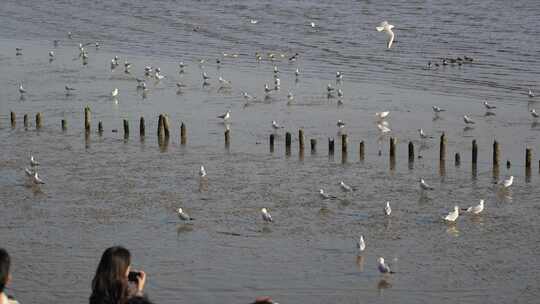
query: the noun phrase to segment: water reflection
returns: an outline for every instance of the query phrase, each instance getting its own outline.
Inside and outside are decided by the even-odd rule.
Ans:
[[[362,255],[358,255],[356,258],[356,264],[359,272],[363,272],[364,266],[364,257]]]
[[[383,278],[378,282],[377,286],[377,290],[378,288],[379,295],[382,295],[383,291],[392,287],[392,285],[387,278]]]

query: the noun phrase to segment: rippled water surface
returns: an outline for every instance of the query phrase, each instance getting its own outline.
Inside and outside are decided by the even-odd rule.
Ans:
[[[533,303],[540,294],[538,164],[540,126],[528,112],[540,106],[539,97],[527,97],[529,86],[540,95],[538,80],[540,42],[537,32],[540,7],[535,1],[356,1],[139,1],[56,1],[4,0],[0,5],[0,143],[0,246],[7,248],[13,257],[13,283],[9,291],[23,303],[85,303],[90,293],[90,283],[102,251],[113,244],[121,244],[133,251],[133,266],[148,272],[147,292],[156,303],[247,303],[257,296],[270,294],[277,302],[344,303]],[[513,188],[502,192],[495,184],[491,166],[492,144],[495,139],[502,145],[499,177],[516,176]],[[447,225],[439,219],[455,205],[467,207],[485,198],[485,213],[475,217],[462,214],[455,225]],[[37,187],[30,184],[23,171],[31,153],[41,161],[39,172],[47,184]],[[144,78],[143,66],[160,67],[166,78],[159,82],[147,78],[149,91],[144,99],[134,78]],[[159,113],[169,114],[172,135],[167,145],[159,147],[156,132]],[[374,30],[383,19],[395,25],[396,43],[392,50],[385,50],[385,35]],[[425,69],[427,62],[460,56],[474,57],[474,63]],[[373,113],[389,109],[391,134],[380,137]],[[343,161],[336,120],[345,120],[349,143],[347,159]],[[232,110],[230,147],[224,145],[224,124],[215,117],[228,109]],[[280,69],[281,89],[264,98],[264,84],[274,85],[273,64]],[[114,55],[132,63],[131,75],[108,67]],[[378,257],[383,255],[397,274],[382,278],[376,269]],[[442,172],[439,165],[439,136],[444,132],[448,138],[447,159]],[[85,139],[83,124],[83,107],[92,109],[92,133]],[[390,135],[397,139],[396,168],[390,169],[388,143]],[[286,128],[276,131],[275,152],[269,153],[268,141],[274,119]],[[343,104],[325,94],[328,82],[344,91]],[[100,49],[88,44],[88,64],[82,65],[77,44],[100,42]],[[476,174],[471,173],[471,140],[478,141],[479,154]],[[525,176],[525,147],[533,148],[533,172]],[[196,220],[189,224],[180,222],[174,211],[181,206]],[[354,240],[363,233],[368,249],[358,258]],[[414,142],[416,155],[413,169],[407,163],[407,142]],[[276,221],[269,225],[263,224],[258,210],[267,207]],[[303,156],[298,150],[298,129],[304,129],[307,144]],[[285,156],[285,131],[293,133],[292,154]],[[416,181],[422,177],[436,189],[422,194]],[[328,158],[327,138],[336,138],[336,155]],[[339,197],[335,200],[322,200],[318,194],[320,187]],[[187,125],[187,145],[180,145],[180,123]],[[208,180],[200,182],[197,171],[202,163],[207,168]],[[219,89],[218,76],[232,81],[232,89]],[[390,218],[383,218],[384,202],[391,201],[393,212]],[[139,137],[139,117],[146,118],[146,137]],[[34,117],[38,111],[43,114],[43,127],[36,131]],[[466,129],[461,117],[467,113],[477,124]],[[485,99],[498,107],[490,115],[481,104]],[[341,179],[357,190],[346,193],[338,186]],[[421,127],[434,138],[421,140],[416,132]],[[365,142],[365,161],[359,161],[359,141]],[[430,106],[438,105],[448,110],[435,117]],[[28,93],[22,99],[16,87],[22,81]],[[130,123],[130,135],[124,138],[122,120]],[[18,114],[15,128],[10,127],[10,110]],[[202,70],[211,77],[209,86],[202,86]],[[311,153],[308,140],[317,139],[317,153]],[[247,105],[241,91],[258,97]],[[117,103],[109,96],[113,88],[120,88]],[[77,88],[70,97],[64,93],[65,84]],[[335,83],[336,70],[346,75],[341,83]],[[454,153],[461,153],[461,166],[454,166]],[[96,134],[98,120],[103,122],[104,135]],[[178,73],[179,60],[187,63],[184,74]],[[286,59],[297,51],[301,55],[295,63]],[[23,126],[23,114],[29,114],[29,129]],[[263,62],[255,61],[255,51],[264,54]],[[287,92],[295,94],[295,100],[288,106]],[[23,56],[15,56],[15,47],[23,47]],[[267,53],[276,53],[275,63],[268,61]],[[186,85],[179,93],[175,85],[179,80]],[[61,131],[60,120],[67,120],[67,131]],[[302,73],[297,80],[293,74],[297,67]],[[48,61],[51,49],[56,55],[54,61]]]

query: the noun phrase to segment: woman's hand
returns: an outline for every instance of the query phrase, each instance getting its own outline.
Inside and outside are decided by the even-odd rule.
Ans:
[[[146,282],[146,273],[143,271],[139,271],[140,275],[139,274],[138,279],[136,283],[137,287],[137,294],[142,296],[144,287]]]

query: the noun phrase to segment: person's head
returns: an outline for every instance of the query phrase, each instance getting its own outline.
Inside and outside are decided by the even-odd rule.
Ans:
[[[131,297],[127,302],[126,304],[153,304],[147,297],[141,296],[134,296],[136,297]]]
[[[1,248],[0,249],[0,293],[3,293],[5,288],[7,284],[10,280],[10,257],[8,253],[5,249]]]
[[[98,266],[93,280],[92,281],[92,294],[90,298],[90,303],[102,303],[123,304],[127,301],[128,295],[128,275],[130,270],[131,258],[130,252],[126,248],[119,246],[116,246],[106,249],[102,256]]]

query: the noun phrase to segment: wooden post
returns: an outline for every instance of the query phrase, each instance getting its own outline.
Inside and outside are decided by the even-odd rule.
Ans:
[[[164,114],[163,117],[162,122],[163,120],[163,126],[165,138],[168,139],[170,136],[169,123],[169,119],[167,114]]]
[[[140,123],[139,127],[140,131],[140,137],[144,137],[145,135],[145,122],[144,117],[141,116],[140,119]]]
[[[409,163],[413,163],[414,161],[414,145],[412,141],[409,141],[408,148],[408,159]]]
[[[103,133],[103,126],[102,121],[99,121],[98,124],[98,134],[101,136]]]
[[[39,111],[36,115],[36,129],[40,129],[42,126],[42,116],[40,112]]]
[[[85,132],[90,132],[91,126],[91,114],[90,109],[87,105],[84,110],[85,119],[84,124],[85,128]]]
[[[11,117],[11,127],[14,128],[15,128],[16,124],[16,116],[15,112],[11,111],[10,115]]]
[[[460,166],[460,155],[459,153],[455,153],[455,166],[458,167]]]
[[[507,169],[510,169],[511,168],[511,164],[510,160],[507,160],[506,165]]]
[[[67,123],[66,119],[62,119],[61,122],[61,127],[62,131],[66,131],[67,129]]]
[[[227,128],[224,133],[225,141],[225,147],[229,148],[230,146],[230,130],[231,129]]]
[[[311,153],[314,154],[316,153],[316,149],[317,141],[316,139],[310,139],[310,141]]]
[[[493,146],[493,152],[492,171],[494,179],[498,180],[499,174],[499,160],[500,152],[499,143],[495,140],[494,139]]]
[[[129,123],[127,119],[124,119],[123,121],[124,137],[125,138],[127,139],[129,136]]]
[[[473,140],[472,143],[472,164],[475,165],[477,164],[478,149],[477,145],[476,140]]]
[[[332,138],[328,138],[329,155],[330,156],[334,155],[334,139]]]
[[[361,141],[359,144],[359,157],[360,161],[364,161],[365,155],[365,146],[364,141]]]
[[[304,133],[303,129],[299,129],[298,133],[299,139],[298,138],[299,142],[299,148],[300,152],[303,152],[304,150]]]
[[[446,158],[446,144],[447,142],[444,131],[440,137],[440,156],[439,158],[440,162],[445,162]]]
[[[28,127],[28,115],[26,114],[24,114],[23,119],[23,125],[26,130]]]
[[[532,158],[532,149],[530,148],[526,148],[525,163],[525,168],[526,182],[529,183],[531,178],[531,174]]]
[[[180,129],[182,130],[180,130],[181,136],[181,145],[185,145],[187,141],[186,131],[186,127],[184,123],[182,121]]]
[[[291,153],[291,140],[292,142],[291,134],[290,132],[286,132],[285,142],[286,148],[286,155],[290,155]]]
[[[390,139],[390,152],[389,150],[390,156],[391,161],[392,159],[395,160],[396,149],[395,144],[395,140],[392,136]]]
[[[164,118],[163,114],[160,114],[158,118],[158,125],[157,132],[158,138],[162,138],[164,135],[164,121],[163,123]]]
[[[348,144],[348,139],[347,134],[341,134],[341,140],[342,150],[342,154],[347,154]]]
[[[274,134],[270,134],[269,139],[269,144],[270,152],[273,153],[274,151],[274,144],[275,136]]]

